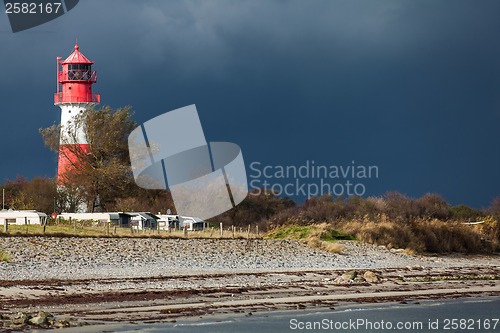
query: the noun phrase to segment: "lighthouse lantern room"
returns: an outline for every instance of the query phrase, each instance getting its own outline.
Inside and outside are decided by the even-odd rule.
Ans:
[[[77,115],[83,113],[86,109],[91,108],[100,103],[100,95],[92,93],[92,86],[97,80],[97,76],[96,71],[92,71],[92,62],[80,52],[78,44],[76,44],[73,51],[70,56],[63,61],[61,57],[57,57],[57,91],[54,96],[54,104],[61,108],[61,131],[58,164],[58,183],[63,186],[65,182],[64,175],[67,171],[78,166],[79,163],[76,152],[81,151],[88,152],[89,148],[82,128],[73,128],[71,125]]]

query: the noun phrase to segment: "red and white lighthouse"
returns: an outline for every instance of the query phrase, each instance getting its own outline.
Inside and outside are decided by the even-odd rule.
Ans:
[[[61,130],[58,163],[58,181],[61,186],[65,183],[64,174],[69,170],[77,166],[79,162],[75,152],[79,150],[85,152],[89,152],[89,147],[82,129],[76,129],[77,132],[71,135],[68,132],[70,125],[78,114],[83,113],[85,109],[92,107],[100,103],[100,95],[92,93],[92,86],[97,80],[96,71],[92,71],[92,62],[80,52],[78,44],[76,44],[74,50],[68,58],[63,61],[61,57],[57,57],[57,91],[54,96],[54,104],[61,108]]]

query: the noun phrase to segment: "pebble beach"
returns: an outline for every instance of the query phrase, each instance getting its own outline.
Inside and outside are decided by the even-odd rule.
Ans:
[[[17,237],[0,237],[0,248],[9,253],[12,259],[10,263],[0,262],[0,280],[80,279],[99,278],[129,278],[207,273],[258,272],[288,270],[307,270],[369,268],[373,269],[410,266],[441,267],[477,265],[477,260],[486,265],[495,263],[495,258],[476,258],[472,263],[469,256],[440,257],[408,255],[401,251],[353,241],[340,242],[345,249],[339,254],[308,247],[300,242],[291,240],[233,239],[175,239],[141,238]]]
[[[37,327],[51,328],[56,327],[105,325],[126,322],[165,322],[184,317],[217,315],[247,311],[273,311],[323,306],[331,309],[339,302],[373,302],[404,301],[409,298],[482,297],[500,295],[500,255],[412,255],[401,249],[393,249],[355,241],[337,241],[342,247],[341,253],[333,253],[292,240],[242,239],[125,238],[16,236],[0,238],[0,250],[8,254],[10,260],[0,262],[0,324],[9,329],[21,329]]]

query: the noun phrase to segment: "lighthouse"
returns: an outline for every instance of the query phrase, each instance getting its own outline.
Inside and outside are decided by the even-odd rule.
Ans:
[[[54,95],[54,104],[60,107],[61,111],[61,127],[57,177],[59,185],[64,185],[65,181],[65,173],[70,170],[78,167],[79,163],[78,158],[75,152],[89,152],[89,146],[82,128],[75,128],[70,125],[74,122],[76,116],[84,112],[87,108],[91,108],[100,103],[100,95],[92,92],[92,86],[97,80],[97,74],[92,69],[93,62],[91,61],[80,52],[78,43],[76,44],[72,53],[63,61],[61,57],[57,57],[57,91]],[[71,127],[72,133],[68,133]]]

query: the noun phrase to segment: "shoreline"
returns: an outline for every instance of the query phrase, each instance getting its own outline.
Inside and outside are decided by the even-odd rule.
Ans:
[[[57,249],[61,242],[44,243],[43,261],[39,256],[30,257],[30,252],[39,253],[39,239],[26,239],[18,244],[21,260],[10,263],[0,263],[0,313],[10,317],[19,312],[35,314],[39,311],[47,311],[72,326],[109,325],[124,323],[158,323],[190,318],[226,315],[250,315],[261,312],[312,309],[332,309],[352,304],[385,303],[392,302],[405,303],[432,299],[500,296],[500,256],[468,256],[456,255],[423,257],[398,253],[379,247],[350,241],[342,242],[346,249],[343,254],[333,254],[309,248],[295,241],[259,241],[261,246],[247,250],[253,261],[263,261],[268,266],[257,268],[247,267],[247,260],[229,254],[245,246],[245,240],[205,241],[171,241],[160,243],[146,239],[134,244],[140,248],[158,249],[160,245],[168,245],[168,250],[191,248],[190,256],[196,254],[200,246],[216,244],[219,257],[212,258],[213,266],[207,266],[202,273],[197,265],[206,265],[197,257],[187,258],[151,256],[155,259],[137,266],[138,258],[134,255],[112,265],[85,266],[84,274],[78,275],[79,270],[72,267],[75,263],[89,263],[78,254],[60,261]],[[86,243],[82,240],[83,247],[97,244],[96,253],[115,249],[115,243],[107,241]],[[299,267],[284,267],[275,257],[282,258],[288,251]],[[163,274],[155,274],[158,270],[146,268],[164,265],[167,260],[171,266],[163,270]],[[52,264],[46,272],[30,271],[44,266],[48,262]],[[50,278],[52,269],[62,271],[60,278]],[[13,329],[8,320],[0,321],[6,331]],[[33,278],[15,279],[23,274],[31,274]],[[105,259],[110,262],[116,260],[113,254]],[[334,262],[338,267],[323,267]],[[191,264],[192,269],[177,265]],[[344,267],[347,263],[352,263],[352,267]],[[128,271],[136,272],[126,277]],[[232,268],[221,269],[225,265]]]
[[[230,309],[209,315],[184,317],[168,320],[127,321],[117,322],[95,323],[91,325],[67,328],[60,330],[64,332],[92,333],[97,332],[144,332],[153,333],[169,331],[176,332],[239,332],[251,333],[257,330],[265,333],[288,332],[292,329],[292,323],[302,323],[302,330],[312,331],[303,326],[318,324],[323,325],[321,330],[325,330],[325,320],[330,330],[342,323],[361,320],[363,321],[356,331],[371,332],[367,327],[371,324],[375,325],[385,322],[397,323],[399,321],[415,324],[427,324],[432,319],[433,324],[440,320],[442,326],[446,320],[446,314],[435,313],[436,309],[446,310],[450,308],[459,309],[469,309],[468,318],[476,318],[475,322],[482,321],[487,322],[497,317],[495,310],[500,304],[500,296],[466,298],[462,297],[444,298],[437,297],[425,300],[416,299],[405,301],[388,300],[387,302],[368,303],[360,302],[343,302],[334,307],[322,307],[317,305],[308,307],[290,308],[268,308],[252,312]],[[453,310],[449,310],[448,315],[453,315]],[[415,319],[415,312],[419,313]],[[435,327],[432,331],[439,331]]]

